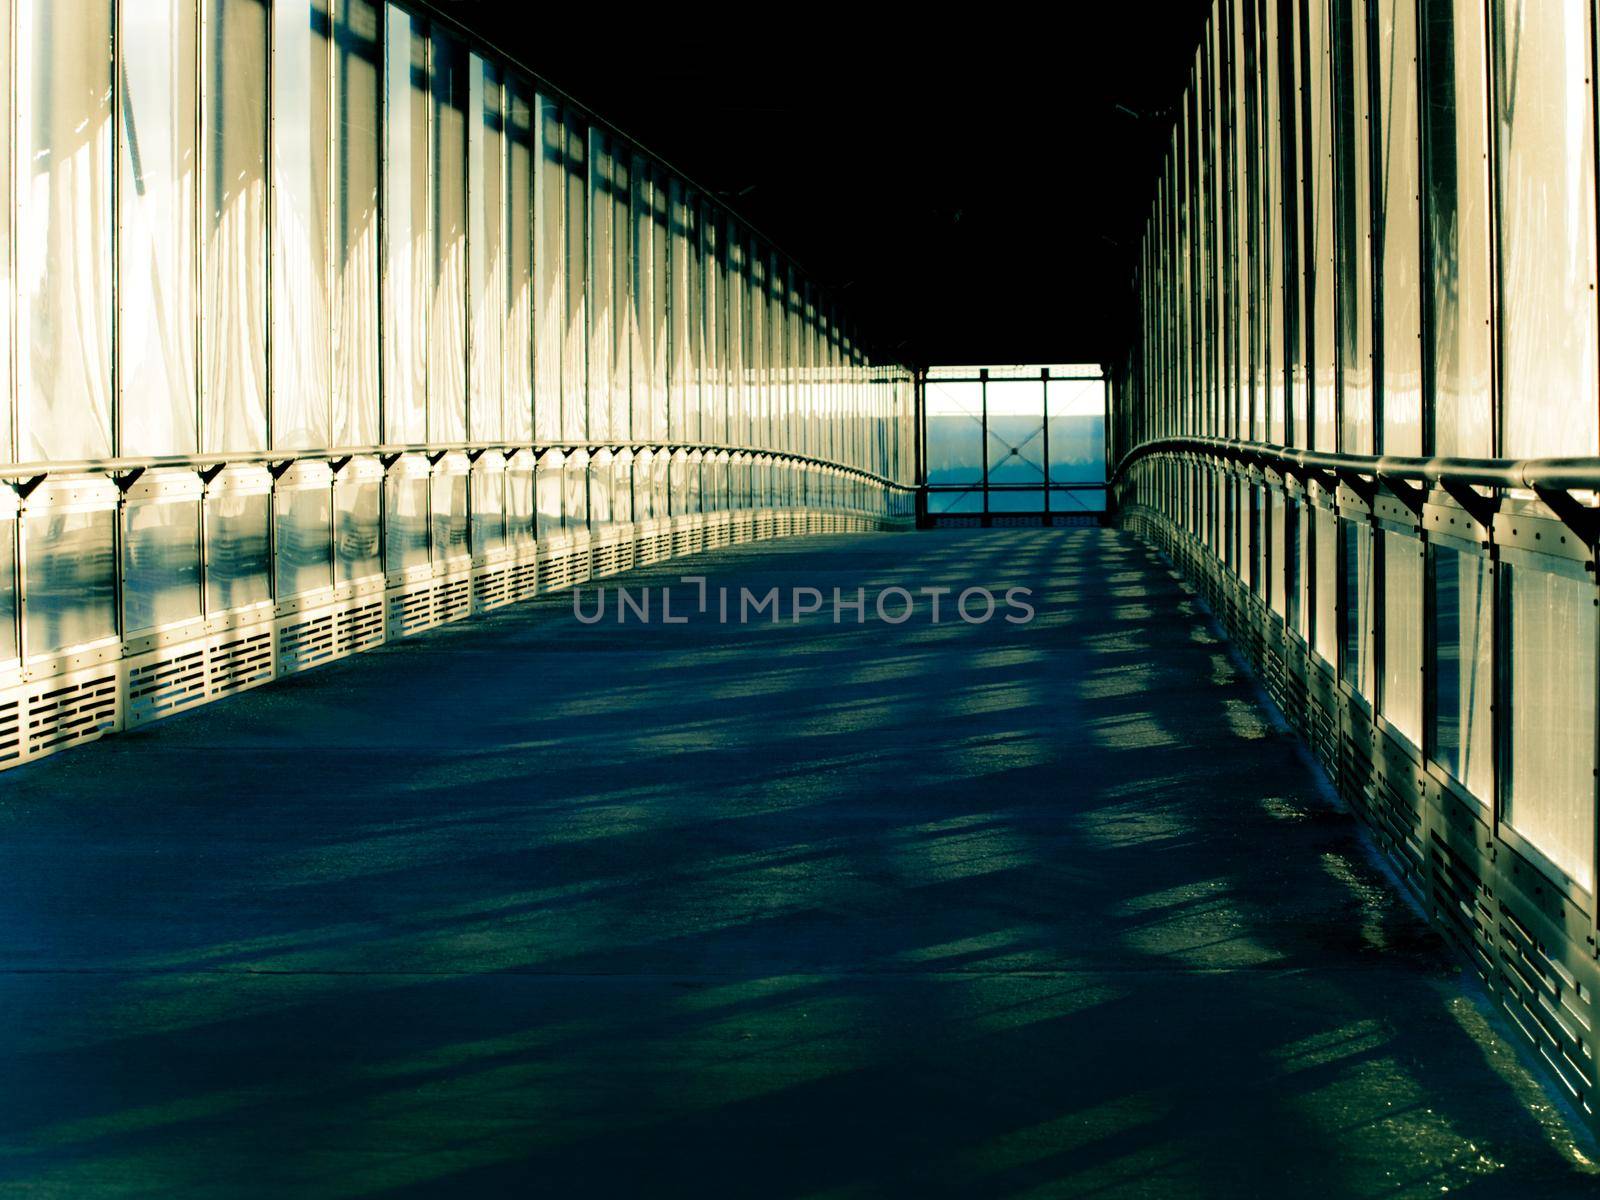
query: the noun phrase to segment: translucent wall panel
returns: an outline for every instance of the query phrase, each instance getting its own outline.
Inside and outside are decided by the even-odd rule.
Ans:
[[[1484,5],[1475,0],[1426,0],[1424,38],[1428,73],[1426,215],[1432,277],[1433,409],[1433,452],[1449,456],[1486,457],[1493,455],[1492,407],[1492,351],[1493,277],[1491,273],[1489,209],[1487,58]]]
[[[1373,387],[1372,204],[1370,158],[1369,86],[1365,6],[1356,0],[1334,0],[1335,27],[1335,77],[1337,167],[1339,318],[1341,388],[1340,450],[1350,453],[1373,452]]]
[[[272,444],[277,448],[308,449],[332,445],[331,378],[331,309],[329,295],[329,154],[330,136],[329,15],[326,0],[276,0],[272,12],[272,217],[271,400]]]
[[[669,308],[670,290],[669,255],[670,242],[667,189],[660,170],[653,172],[651,186],[651,223],[652,299],[650,310],[650,326],[653,430],[656,437],[665,438],[669,433],[668,407],[670,366]]]
[[[430,100],[427,72],[427,26],[401,8],[388,4],[385,19],[384,121],[385,125],[384,224],[385,228],[384,393],[384,441],[394,444],[417,444],[428,440],[427,381],[428,315],[431,306],[432,242],[430,227],[428,116]]]
[[[49,512],[28,516],[24,522],[26,541],[26,645],[29,658],[39,658],[117,635],[115,587],[115,511],[108,509],[90,512]]]
[[[1338,410],[1335,282],[1337,269],[1334,220],[1334,81],[1333,42],[1328,3],[1313,4],[1307,20],[1309,71],[1310,144],[1303,155],[1309,180],[1308,206],[1303,215],[1309,278],[1307,291],[1309,308],[1306,319],[1313,424],[1309,445],[1316,450],[1336,449]]]
[[[701,276],[703,289],[704,351],[701,397],[702,411],[702,437],[706,442],[723,443],[726,439],[726,392],[724,376],[726,329],[725,301],[721,271],[721,232],[720,215],[708,200],[701,203]]]
[[[753,238],[750,246],[748,312],[750,332],[750,356],[747,368],[748,378],[747,385],[751,414],[751,444],[764,448],[772,448],[772,432],[768,406],[767,372],[768,340],[767,272],[764,251]]]
[[[200,505],[198,500],[130,499],[125,508],[123,559],[124,637],[198,617],[201,611],[200,584]]]
[[[688,229],[682,183],[675,178],[668,183],[669,261],[668,271],[670,292],[667,307],[668,332],[669,406],[668,424],[669,438],[685,441],[690,435],[687,431],[687,398],[689,386],[689,262],[687,241]]]
[[[474,53],[469,64],[468,182],[470,207],[469,268],[471,385],[469,399],[469,434],[474,441],[504,437],[503,380],[507,310],[507,249],[505,233],[504,118],[500,73],[493,63]]]
[[[631,165],[627,153],[614,142],[611,175],[611,209],[613,240],[611,293],[613,341],[611,356],[612,369],[607,403],[609,427],[613,438],[627,439],[630,429],[630,377],[634,336],[636,332],[632,299],[631,218]]]
[[[615,341],[613,297],[614,283],[613,241],[614,223],[612,160],[608,139],[600,130],[590,129],[588,145],[588,202],[589,222],[587,267],[588,363],[590,382],[586,411],[588,436],[595,440],[609,440],[613,435],[610,404],[612,381],[612,363]]]
[[[1505,582],[1502,599],[1508,608],[1510,739],[1504,819],[1556,866],[1584,888],[1592,889],[1594,880],[1596,675],[1594,650],[1596,633],[1595,584],[1589,580],[1562,576],[1532,567],[1503,566]]]
[[[647,160],[636,154],[631,163],[630,216],[632,247],[630,261],[632,274],[628,320],[630,349],[630,433],[635,440],[661,437],[665,431],[655,422],[656,400],[656,359],[654,307],[656,292],[653,238],[654,224],[651,214],[653,186]]]
[[[536,96],[538,155],[536,167],[535,268],[536,285],[534,306],[535,338],[535,438],[549,440],[562,436],[562,346],[566,321],[565,278],[565,206],[564,129],[559,109],[548,97]]]
[[[122,120],[127,132],[120,140],[117,321],[119,453],[129,456],[190,454],[198,450],[196,203],[200,184],[197,148],[197,8],[183,0],[121,5]]]
[[[1543,0],[1496,5],[1495,47],[1500,221],[1503,453],[1511,457],[1593,454],[1597,452],[1596,347],[1594,131],[1589,0]]]
[[[1429,756],[1481,800],[1491,800],[1493,671],[1492,656],[1492,572],[1489,558],[1437,544],[1428,548],[1428,610],[1433,621],[1428,674],[1430,688],[1428,746]]]
[[[533,323],[534,279],[533,268],[535,131],[533,125],[533,94],[522,81],[512,76],[506,86],[508,140],[505,202],[507,247],[506,258],[507,283],[506,320],[504,331],[504,406],[505,436],[510,440],[524,441],[533,438]]]
[[[378,260],[379,216],[379,178],[380,47],[377,6],[369,0],[339,0],[334,57],[335,144],[333,202],[333,442],[339,446],[368,446],[380,441]]]
[[[206,605],[208,613],[219,613],[268,601],[271,597],[269,538],[270,497],[264,490],[251,492],[230,491],[214,492],[205,500],[207,554],[206,567]]]
[[[427,384],[429,440],[440,442],[459,442],[466,439],[467,370],[466,318],[467,248],[466,143],[469,98],[467,53],[459,42],[436,29],[431,38],[432,251],[432,298],[429,327]]]
[[[1414,537],[1385,531],[1382,536],[1381,566],[1382,576],[1383,620],[1379,623],[1383,676],[1379,710],[1396,729],[1418,746],[1422,741],[1422,601],[1424,581],[1423,548]]]
[[[20,456],[25,460],[104,458],[112,453],[112,155],[111,0],[19,0],[16,11],[18,59],[16,152],[18,200],[16,313],[20,395]]]
[[[728,425],[725,439],[730,445],[750,445],[747,393],[744,374],[748,353],[748,319],[747,256],[748,242],[744,232],[729,221],[724,244],[727,335],[725,380],[728,391]]]
[[[207,0],[205,11],[202,231],[203,278],[202,435],[207,452],[263,449],[266,444],[267,237],[266,220],[267,68],[268,26],[266,5],[259,0]]]
[[[577,439],[588,438],[588,346],[586,268],[588,253],[588,200],[590,184],[587,170],[586,127],[577,115],[567,112],[564,116],[565,222],[566,321],[562,347],[562,437]]]
[[[1382,373],[1380,401],[1383,425],[1382,451],[1389,454],[1418,455],[1422,448],[1421,377],[1420,175],[1417,94],[1416,0],[1375,0],[1378,51],[1376,75],[1378,97],[1376,201],[1381,227],[1379,275],[1382,301]]]

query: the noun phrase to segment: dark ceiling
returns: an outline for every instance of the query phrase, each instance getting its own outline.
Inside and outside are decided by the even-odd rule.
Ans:
[[[462,0],[437,6],[486,36],[548,81],[726,200],[836,293],[870,345],[886,356],[920,364],[1103,361],[1114,357],[1127,327],[1132,257],[1207,8],[1206,0],[1110,4],[1112,12],[1085,17],[1077,5],[1057,10],[1057,21],[939,19],[930,8],[874,31],[864,10],[831,15],[818,8],[747,6],[724,13],[701,7],[651,6],[648,26],[625,10],[571,4],[572,17],[549,19],[553,7]]]

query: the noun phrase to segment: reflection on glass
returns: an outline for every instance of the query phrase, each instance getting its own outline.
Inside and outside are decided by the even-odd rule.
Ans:
[[[1503,816],[1510,825],[1582,888],[1594,888],[1596,671],[1594,654],[1596,613],[1593,582],[1520,566],[1502,566],[1505,583],[1501,598],[1508,608],[1509,758]]]
[[[206,576],[206,611],[214,614],[267,601],[271,596],[269,561],[269,497],[266,493],[248,494],[226,492],[210,496],[206,501],[207,547]]]
[[[386,484],[387,495],[385,540],[386,569],[391,572],[424,566],[429,563],[429,543],[430,513],[427,478],[390,475]]]
[[[332,510],[332,489],[327,486],[281,490],[275,495],[276,595],[280,600],[332,585],[330,542]]]
[[[124,633],[128,636],[200,615],[200,516],[198,500],[169,502],[131,499],[126,505],[123,576]]]
[[[336,483],[334,490],[334,540],[336,577],[338,582],[343,583],[382,574],[384,569],[380,528],[381,484],[377,479]]]
[[[507,477],[505,473],[479,470],[471,475],[471,534],[473,554],[479,556],[498,552],[505,544],[505,488]]]
[[[436,564],[470,556],[468,517],[468,477],[464,474],[447,474],[433,476],[431,489],[433,558]]]
[[[535,537],[534,472],[529,470],[511,470],[506,473],[506,522],[508,539],[514,547],[524,547],[532,543]]]
[[[26,580],[26,643],[29,656],[34,659],[117,635],[115,603],[115,511],[105,510],[92,512],[50,512],[25,518],[27,555]]]

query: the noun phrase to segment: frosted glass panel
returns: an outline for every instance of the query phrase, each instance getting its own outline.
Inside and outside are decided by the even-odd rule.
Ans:
[[[533,436],[533,310],[534,156],[532,94],[514,79],[507,84],[508,139],[505,204],[507,221],[507,305],[504,332],[504,406],[505,436],[512,440],[527,440]]]

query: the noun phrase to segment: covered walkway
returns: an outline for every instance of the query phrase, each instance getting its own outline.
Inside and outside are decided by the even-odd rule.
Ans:
[[[658,582],[692,572],[745,587],[1032,586],[1040,616],[1031,624],[833,623],[829,610],[795,624],[579,625],[564,595],[409,639],[6,775],[0,799],[0,1195],[421,1194],[1274,1196],[1546,1196],[1594,1184],[1568,1126],[1490,1023],[1487,1004],[1382,874],[1290,735],[1278,729],[1194,601],[1151,551],[1120,533],[1084,528],[809,538],[671,563]]]

